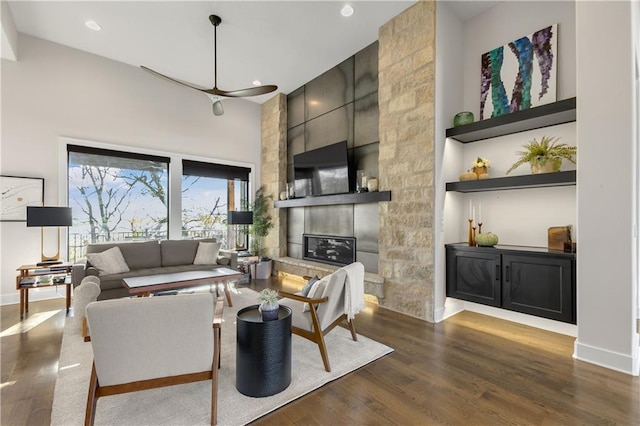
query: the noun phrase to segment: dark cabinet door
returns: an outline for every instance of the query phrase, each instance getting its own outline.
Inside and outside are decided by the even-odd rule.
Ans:
[[[502,307],[506,309],[571,323],[575,323],[575,284],[573,280],[575,264],[570,259],[547,256],[508,255],[503,253],[502,262],[503,285],[502,290]]]
[[[469,301],[495,306],[500,306],[501,300],[500,254],[482,253],[470,250],[447,248],[446,256],[447,270],[446,276],[447,296]]]

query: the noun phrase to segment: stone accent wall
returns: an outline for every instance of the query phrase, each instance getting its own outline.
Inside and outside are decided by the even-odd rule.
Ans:
[[[379,238],[379,274],[384,277],[385,298],[380,300],[382,306],[433,322],[434,286],[433,232],[434,228],[434,110],[435,102],[435,1],[420,1],[381,27],[379,31],[379,160],[380,190],[392,190],[392,202],[380,203],[379,212],[380,231]]]
[[[273,201],[278,200],[280,192],[285,190],[287,175],[287,137],[287,122],[286,95],[278,94],[262,104],[261,113],[261,183],[265,190],[265,194],[273,196]],[[275,225],[263,242],[266,255],[272,257],[286,256],[286,234],[287,230],[285,209],[275,209],[271,202],[271,216]]]

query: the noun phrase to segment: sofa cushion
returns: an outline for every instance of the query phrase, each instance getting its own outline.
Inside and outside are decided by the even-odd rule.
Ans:
[[[199,242],[216,242],[215,237],[210,239],[190,240],[162,240],[160,243],[161,250],[162,266],[172,266],[193,264]]]
[[[88,253],[87,258],[91,265],[98,269],[98,276],[109,275],[126,272],[130,270],[121,252],[120,248],[116,246],[99,253]]]
[[[214,265],[217,263],[218,255],[221,245],[220,243],[210,243],[200,242],[193,263],[195,265]]]
[[[157,240],[142,242],[126,242],[95,244],[89,244],[87,247],[87,253],[99,253],[115,246],[119,247],[128,266],[132,270],[157,267],[161,267],[161,260],[160,245]]]
[[[160,242],[161,252],[162,266],[174,266],[179,265],[192,264],[198,247],[198,242],[194,240],[164,240]]]

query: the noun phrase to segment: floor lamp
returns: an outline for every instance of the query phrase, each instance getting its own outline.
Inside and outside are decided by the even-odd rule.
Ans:
[[[60,231],[59,227],[63,226],[67,227],[72,225],[72,212],[70,207],[45,207],[27,206],[27,227],[41,227],[41,261],[37,265],[39,266],[63,263],[60,259]],[[44,227],[57,227],[57,251],[55,255],[51,257],[44,255]]]
[[[245,232],[245,241],[244,246],[238,246],[239,234],[239,227],[236,225],[249,225],[253,224],[253,211],[228,211],[227,222],[230,225],[235,225],[236,229],[235,236],[235,243],[236,249],[248,249],[248,233]]]

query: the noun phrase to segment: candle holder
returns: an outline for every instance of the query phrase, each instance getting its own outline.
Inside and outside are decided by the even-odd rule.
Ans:
[[[478,222],[478,234],[481,234],[482,232],[481,230],[482,226],[482,222]]]
[[[473,222],[473,218],[469,218],[468,220],[469,224],[468,241],[468,246],[475,246],[475,227],[472,226]]]

